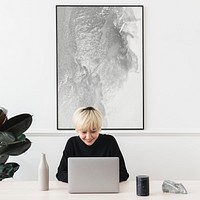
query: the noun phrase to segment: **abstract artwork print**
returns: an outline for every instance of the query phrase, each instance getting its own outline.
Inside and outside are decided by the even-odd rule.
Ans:
[[[144,129],[144,53],[143,5],[123,6],[91,6],[56,5],[56,50],[57,88],[57,130],[72,130],[73,126],[71,120],[74,112],[78,107],[93,106],[99,109],[103,115],[103,130],[135,130]]]

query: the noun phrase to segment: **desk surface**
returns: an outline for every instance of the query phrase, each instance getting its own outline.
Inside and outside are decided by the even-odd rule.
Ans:
[[[162,181],[150,181],[150,195],[146,197],[140,197],[136,195],[136,190],[135,181],[128,181],[120,183],[120,193],[114,194],[69,194],[67,188],[68,184],[56,181],[50,181],[50,187],[48,191],[41,191],[38,189],[38,185],[37,181],[25,181],[23,182],[19,181],[15,181],[0,181],[0,199],[3,200],[33,200],[31,199],[38,200],[81,200],[86,200],[84,199],[91,200],[132,200],[136,199],[137,200],[141,199],[148,200],[190,200],[199,200],[200,196],[200,181],[175,181],[182,183],[188,191],[188,194],[182,194],[162,193]]]

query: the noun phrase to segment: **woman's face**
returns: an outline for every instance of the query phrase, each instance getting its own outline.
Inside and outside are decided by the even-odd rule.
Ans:
[[[81,131],[83,130],[78,131],[79,136],[80,138],[86,145],[91,146],[97,139],[99,135],[101,129],[95,129],[91,130],[87,130]]]

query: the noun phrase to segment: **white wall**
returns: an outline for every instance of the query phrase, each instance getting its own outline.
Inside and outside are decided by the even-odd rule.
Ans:
[[[200,159],[197,158],[200,151],[200,127],[199,123],[200,99],[199,91],[200,87],[199,75],[200,29],[200,20],[199,15],[200,1],[173,0],[163,1],[158,0],[144,1],[125,0],[128,5],[143,4],[145,11],[145,131],[111,132],[117,139],[123,153],[132,179],[138,174],[148,174],[153,179],[200,179]],[[51,180],[55,179],[56,170],[66,141],[74,132],[60,131],[56,130],[56,43],[55,4],[81,4],[81,1],[28,0],[2,0],[0,4],[0,72],[1,76],[0,80],[1,90],[0,105],[8,109],[10,117],[23,112],[32,113],[34,121],[27,133],[28,138],[32,141],[32,146],[26,153],[16,157],[9,157],[13,161],[17,161],[21,166],[14,178],[20,180],[37,180],[37,168],[41,152],[45,152],[50,166]],[[104,4],[108,1],[88,1],[83,4]],[[123,0],[111,3],[125,4]]]

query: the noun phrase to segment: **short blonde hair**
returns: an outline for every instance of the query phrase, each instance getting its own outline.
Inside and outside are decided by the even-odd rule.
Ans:
[[[93,107],[82,107],[80,108],[79,108],[75,111],[72,119],[74,126],[77,132],[78,131],[82,131],[93,130],[97,129],[97,130],[101,129],[102,123],[102,116],[101,112],[97,109]]]

